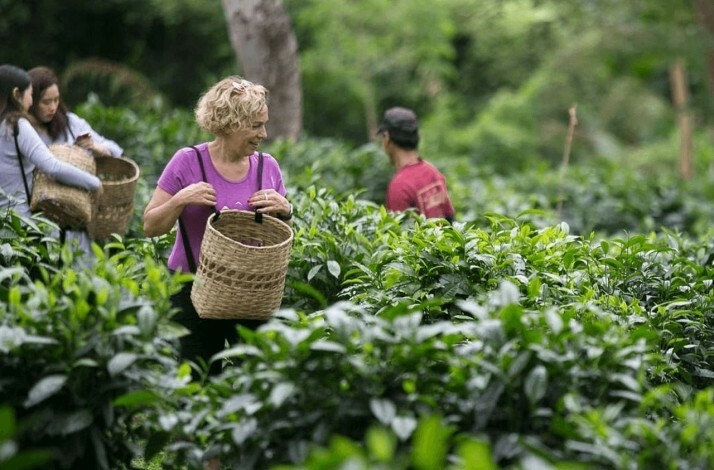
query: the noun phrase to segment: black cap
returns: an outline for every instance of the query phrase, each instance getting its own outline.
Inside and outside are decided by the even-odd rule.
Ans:
[[[390,138],[396,141],[405,140],[412,140],[418,137],[419,123],[416,115],[411,109],[400,107],[393,107],[385,111],[377,131],[377,135],[386,131],[389,132]]]

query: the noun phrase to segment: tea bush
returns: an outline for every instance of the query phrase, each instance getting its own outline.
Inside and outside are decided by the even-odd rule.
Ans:
[[[145,421],[153,409],[162,407],[173,388],[179,385],[173,340],[180,332],[169,323],[167,297],[180,279],[172,280],[164,267],[150,258],[137,257],[140,241],[119,251],[116,242],[111,247],[113,254],[96,250],[97,260],[90,266],[79,263],[70,249],[51,236],[54,227],[41,221],[36,224],[9,213],[1,228],[3,267],[0,273],[3,301],[0,305],[0,347],[3,373],[0,379],[0,404],[10,405],[16,419],[26,424],[15,439],[20,449],[37,447],[52,453],[52,460],[42,468],[117,468],[130,461],[138,444],[151,436],[152,423]],[[27,246],[34,239],[40,243]]]
[[[94,247],[95,261],[88,264],[56,239],[56,226],[38,216],[25,219],[6,209],[0,215],[0,466],[11,468],[123,468],[157,464],[169,468],[201,468],[205,459],[219,454],[224,465],[239,468],[322,468],[349,464],[372,468],[708,468],[713,464],[712,417],[714,322],[711,287],[714,274],[709,183],[700,177],[681,185],[670,174],[655,179],[606,160],[574,166],[564,175],[535,166],[532,173],[500,178],[460,156],[443,161],[459,216],[454,224],[422,218],[411,211],[392,215],[380,205],[390,173],[386,159],[371,143],[355,150],[333,141],[274,142],[264,148],[280,160],[295,210],[294,241],[281,312],[257,331],[241,329],[241,341],[213,358],[227,365],[222,375],[193,382],[191,366],[176,360],[176,337],[186,332],[172,323],[169,296],[192,276],[171,275],[164,263],[176,232],[147,240],[141,230],[141,215],[162,167],[177,148],[204,139],[185,111],[143,116],[91,102],[82,110],[102,133],[119,140],[144,170],[129,231]]]

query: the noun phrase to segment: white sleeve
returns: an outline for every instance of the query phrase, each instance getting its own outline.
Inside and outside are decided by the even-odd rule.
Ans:
[[[75,136],[75,137],[87,132],[91,133],[94,143],[104,147],[108,149],[112,156],[117,157],[123,155],[123,149],[115,142],[97,133],[86,120],[71,112],[68,112],[68,124]]]

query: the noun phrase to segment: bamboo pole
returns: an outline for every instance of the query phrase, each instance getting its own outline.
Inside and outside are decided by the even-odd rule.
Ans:
[[[563,158],[561,164],[559,180],[557,211],[558,218],[561,219],[563,203],[563,187],[566,171],[569,164],[570,156],[575,129],[578,124],[577,115],[577,102],[569,108],[569,121],[568,130],[564,146]]]
[[[672,97],[675,109],[677,113],[677,121],[680,133],[679,174],[685,180],[691,179],[693,173],[693,164],[692,160],[693,148],[693,134],[692,117],[688,107],[688,96],[687,81],[684,61],[681,59],[677,59],[670,68],[670,80],[672,92]]]

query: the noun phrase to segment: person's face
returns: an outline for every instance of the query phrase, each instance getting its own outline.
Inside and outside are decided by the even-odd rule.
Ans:
[[[52,121],[58,109],[60,96],[59,90],[57,85],[51,85],[41,95],[39,102],[35,108],[36,110],[36,116],[39,121],[46,124]]]
[[[236,148],[240,155],[246,156],[251,154],[256,151],[263,139],[267,138],[267,133],[265,127],[268,121],[268,109],[265,105],[259,114],[255,118],[249,128],[236,131],[228,135],[227,139],[232,147]]]
[[[16,92],[18,93],[17,98],[23,110],[23,111],[27,112],[32,105],[33,101],[32,94],[33,91],[31,83],[23,92],[19,92],[19,90]]]

